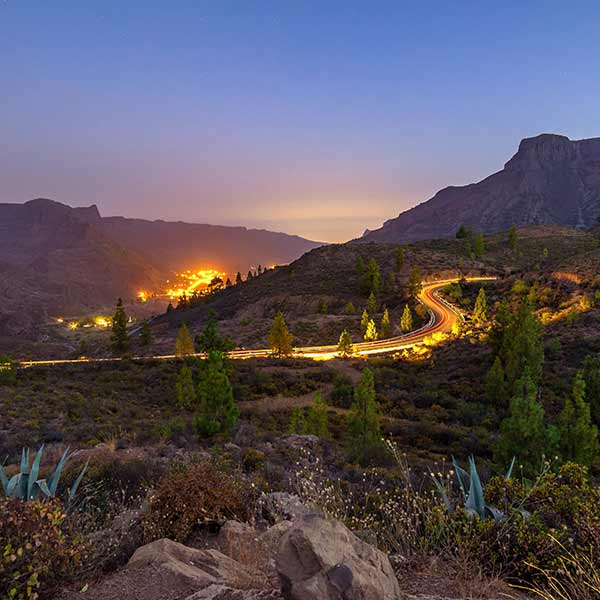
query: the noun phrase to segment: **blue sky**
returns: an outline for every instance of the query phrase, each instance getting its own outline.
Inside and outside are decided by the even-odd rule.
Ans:
[[[521,138],[544,132],[564,133],[573,139],[600,136],[600,2],[396,2],[190,1],[0,0],[0,202],[22,202],[40,195],[75,205],[98,204],[103,214],[242,225],[287,231],[326,241],[346,240],[428,198],[442,187],[472,182],[500,169],[516,150]]]

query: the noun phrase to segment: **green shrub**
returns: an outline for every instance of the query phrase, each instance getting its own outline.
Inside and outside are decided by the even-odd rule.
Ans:
[[[35,599],[39,597],[48,597],[60,585],[64,585],[70,581],[85,558],[87,550],[80,537],[71,530],[61,504],[56,500],[23,502],[17,499],[0,499],[0,597],[14,599]]]

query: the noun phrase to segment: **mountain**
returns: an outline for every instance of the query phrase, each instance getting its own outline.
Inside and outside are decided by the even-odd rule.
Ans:
[[[103,217],[98,216],[93,222],[95,228],[107,237],[119,244],[135,250],[144,256],[154,265],[164,270],[171,271],[201,267],[216,268],[229,274],[239,271],[245,274],[252,267],[289,263],[308,251],[323,244],[297,236],[263,230],[180,222],[153,221],[120,217]]]
[[[390,242],[407,242],[425,239],[453,237],[461,224],[470,225],[476,231],[491,233],[507,229],[514,224],[518,226],[550,224],[582,228],[590,227],[600,215],[600,138],[572,141],[564,135],[544,134],[522,140],[516,154],[507,162],[502,170],[477,183],[464,186],[444,188],[429,200],[385,222],[380,229],[366,232],[361,241]]]
[[[296,236],[238,227],[224,227],[101,216],[96,206],[75,208],[47,199],[37,199],[21,204],[0,204],[0,336],[37,337],[39,325],[50,315],[74,315],[113,306],[117,297],[134,298],[139,290],[161,290],[174,271],[201,266],[215,266],[229,272],[239,269],[243,272],[252,266],[286,263],[320,244]]]

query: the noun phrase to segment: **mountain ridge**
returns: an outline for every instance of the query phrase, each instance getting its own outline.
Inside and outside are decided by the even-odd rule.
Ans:
[[[486,177],[478,182],[460,186],[449,186],[440,190],[431,198],[385,222],[381,228],[369,232],[357,241],[408,242],[427,239],[452,237],[460,225],[467,225],[485,233],[493,233],[507,229],[514,224],[518,226],[554,224],[570,227],[590,227],[600,215],[600,137],[572,141],[563,135],[545,133],[521,140],[517,152],[506,162],[503,169]]]

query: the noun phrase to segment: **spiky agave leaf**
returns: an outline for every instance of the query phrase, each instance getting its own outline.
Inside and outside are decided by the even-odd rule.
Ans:
[[[74,498],[78,488],[88,467],[89,463],[89,458],[84,466],[79,475],[73,484],[69,492],[68,500],[68,504],[71,504]]]
[[[59,481],[64,467],[66,463],[69,456],[69,448],[67,448],[51,474],[47,481],[49,492],[50,490],[50,497],[55,497]]]
[[[511,478],[516,459],[516,456],[513,456],[511,463],[507,472],[505,476],[505,480],[510,480]]]
[[[468,496],[467,491],[470,478],[469,474],[463,469],[460,466],[454,457],[452,457],[452,462],[459,484],[464,500],[466,501]]]
[[[31,499],[34,498],[34,491],[36,483],[38,479],[40,465],[43,452],[44,444],[38,450],[34,459],[29,476],[28,480],[27,499]]]
[[[485,502],[482,484],[478,474],[473,456],[469,457],[470,481],[469,494],[465,505],[467,510],[473,511],[483,519],[485,516]]]
[[[438,479],[434,474],[430,474],[431,477],[434,483],[436,488],[442,499],[446,508],[449,512],[453,512],[454,508],[447,495],[445,486]]]
[[[4,470],[2,465],[0,465],[0,481],[2,486],[3,492],[5,496],[8,496],[8,487],[9,481],[7,476]]]

